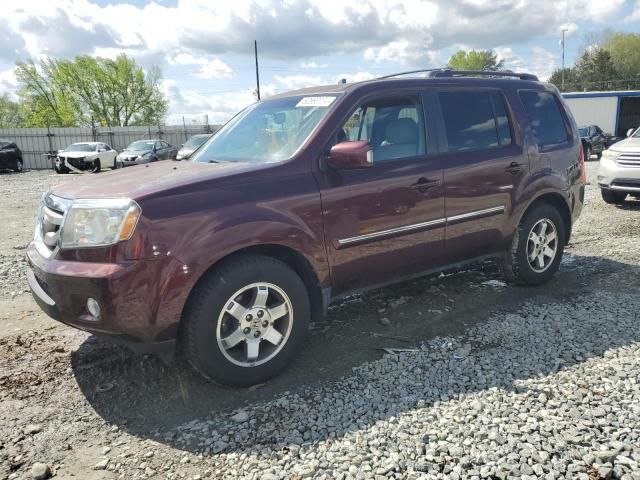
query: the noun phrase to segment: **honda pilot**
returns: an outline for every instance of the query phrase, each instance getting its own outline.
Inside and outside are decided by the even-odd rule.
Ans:
[[[56,186],[43,197],[34,238],[27,248],[29,285],[38,304],[55,320],[146,352],[168,357],[179,351],[206,377],[219,383],[246,386],[262,382],[281,371],[301,347],[310,321],[322,317],[331,302],[353,292],[410,279],[489,256],[501,259],[507,280],[520,285],[539,285],[549,281],[556,272],[583,204],[585,179],[583,150],[575,121],[555,87],[527,74],[428,70],[418,77],[402,74],[351,84],[320,87],[280,94],[247,107],[195,152],[190,161],[152,163]]]

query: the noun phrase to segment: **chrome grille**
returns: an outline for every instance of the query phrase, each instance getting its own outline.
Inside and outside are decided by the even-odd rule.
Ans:
[[[632,167],[640,167],[640,153],[622,153],[617,157],[616,161],[619,165],[623,166]]]
[[[51,256],[58,247],[59,243],[59,233],[64,220],[64,216],[71,204],[71,200],[63,198],[50,194],[46,194],[41,204],[37,221],[36,229],[34,238],[36,246],[41,254],[46,257]]]

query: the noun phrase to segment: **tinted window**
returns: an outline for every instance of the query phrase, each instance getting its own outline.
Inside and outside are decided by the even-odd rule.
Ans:
[[[370,102],[358,108],[345,124],[338,136],[338,141],[351,140],[367,140],[373,148],[373,163],[384,161],[401,159],[425,154],[424,122],[421,105],[417,97],[409,97],[387,98]]]
[[[439,96],[448,143],[449,151],[477,150],[497,147],[499,145],[497,128],[490,97],[488,91],[456,91],[454,92],[439,92]]]
[[[568,138],[566,127],[558,104],[553,94],[547,92],[531,91],[520,91],[519,94],[527,112],[535,136],[539,145],[551,145],[566,142]]]
[[[502,94],[496,91],[491,91],[490,94],[495,117],[498,139],[500,146],[512,144],[512,134],[511,127],[508,116],[506,112],[505,102]]]

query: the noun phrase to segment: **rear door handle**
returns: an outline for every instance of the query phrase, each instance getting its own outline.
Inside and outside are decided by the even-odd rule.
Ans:
[[[522,167],[519,163],[515,162],[511,162],[509,166],[504,170],[507,172],[511,174],[512,175],[516,175],[522,171]]]
[[[411,185],[411,188],[417,190],[421,193],[426,193],[427,191],[440,185],[440,180],[430,180],[425,177],[421,177],[417,182]]]

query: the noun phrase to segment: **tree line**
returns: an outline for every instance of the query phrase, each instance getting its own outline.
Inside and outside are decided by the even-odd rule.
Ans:
[[[563,91],[592,91],[631,90],[640,89],[640,34],[607,31],[597,37],[589,39],[581,54],[576,61],[574,66],[554,71],[549,80]],[[564,72],[564,87],[562,80]]]
[[[146,71],[128,56],[122,54],[112,59],[84,55],[69,59],[54,59],[48,58],[38,61],[17,62],[16,67],[16,76],[20,84],[17,102],[7,95],[0,96],[0,128],[25,127],[122,126],[159,124],[167,112],[168,104],[160,88],[161,70],[154,66]]]

